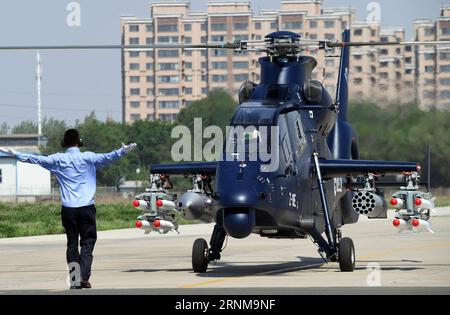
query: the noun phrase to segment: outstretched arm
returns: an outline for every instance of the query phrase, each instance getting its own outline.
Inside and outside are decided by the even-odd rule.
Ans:
[[[95,154],[93,159],[94,165],[98,168],[100,168],[108,165],[116,161],[132,150],[137,146],[135,143],[132,143],[128,145],[122,144],[122,145],[121,149],[115,150],[109,153]]]
[[[32,154],[23,153],[17,152],[11,148],[0,147],[0,152],[16,158],[20,161],[22,162],[39,165],[51,171],[55,169],[56,163],[56,155],[45,156]]]

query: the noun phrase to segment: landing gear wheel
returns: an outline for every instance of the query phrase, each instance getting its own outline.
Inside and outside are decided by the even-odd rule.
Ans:
[[[341,239],[338,245],[338,258],[340,270],[344,272],[351,272],[354,270],[355,264],[355,251],[353,242],[351,238],[346,238]]]
[[[192,263],[193,271],[197,273],[202,273],[206,272],[208,266],[209,260],[209,251],[207,242],[203,239],[196,239],[193,245],[192,256]]]

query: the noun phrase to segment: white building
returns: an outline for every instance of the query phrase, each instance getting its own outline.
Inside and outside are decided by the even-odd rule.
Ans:
[[[8,197],[24,197],[47,196],[51,195],[51,179],[50,172],[39,166],[21,162],[12,157],[0,154],[0,199],[8,199]]]

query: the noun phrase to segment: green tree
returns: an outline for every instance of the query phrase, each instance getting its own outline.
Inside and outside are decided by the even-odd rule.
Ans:
[[[4,135],[8,134],[8,133],[10,129],[9,125],[5,122],[3,122],[0,126],[0,135]]]

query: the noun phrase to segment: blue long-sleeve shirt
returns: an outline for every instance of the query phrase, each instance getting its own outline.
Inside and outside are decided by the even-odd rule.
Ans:
[[[58,153],[48,156],[43,156],[16,152],[16,158],[20,161],[39,165],[52,172],[55,176],[59,184],[61,192],[62,205],[66,207],[75,207],[73,208],[88,206],[94,204],[94,197],[96,189],[96,169],[108,165],[122,157],[125,153],[122,148],[105,154],[98,154],[91,152],[81,152],[78,147],[71,147],[64,153]]]

